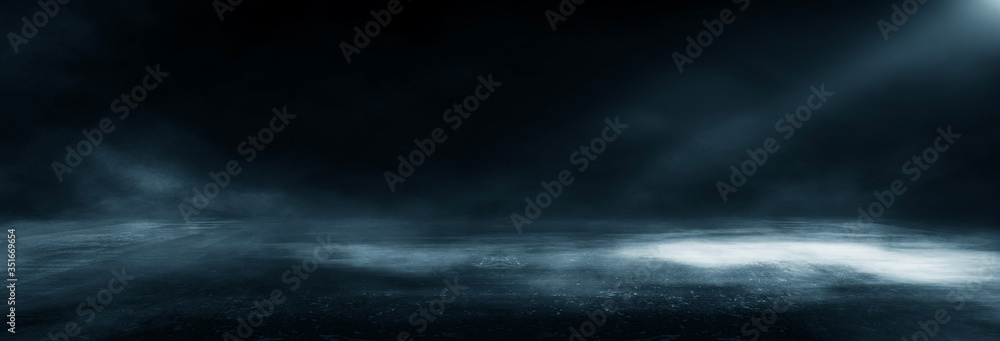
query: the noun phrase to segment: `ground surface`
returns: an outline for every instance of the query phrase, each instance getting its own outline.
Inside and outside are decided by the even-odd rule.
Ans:
[[[127,221],[16,223],[18,259],[17,339],[47,340],[65,330],[66,322],[77,322],[82,330],[73,340],[221,340],[226,331],[238,336],[237,328],[273,290],[281,290],[285,299],[246,340],[394,340],[401,331],[418,340],[570,340],[572,329],[587,332],[588,313],[604,321],[587,340],[728,340],[753,339],[755,328],[762,340],[901,340],[923,330],[917,322],[933,320],[938,309],[948,313],[947,323],[927,326],[935,333],[933,340],[993,340],[1000,332],[1000,284],[996,259],[1000,245],[997,237],[947,226],[874,226],[868,234],[847,234],[842,223],[825,221],[759,221],[710,223],[695,222],[624,224],[609,222],[537,224],[520,236],[509,226],[485,225],[475,234],[466,233],[470,224],[417,224],[378,222],[250,222],[224,221],[186,225]],[[115,269],[135,277],[88,323],[76,307],[107,288]],[[317,263],[314,271],[294,281],[293,266],[302,266],[320,245],[317,238],[330,240],[331,257]],[[419,314],[450,285],[464,293],[443,306],[443,313],[430,321]],[[773,323],[752,324],[752,318],[774,319]],[[599,314],[602,306],[611,304],[615,307]]]

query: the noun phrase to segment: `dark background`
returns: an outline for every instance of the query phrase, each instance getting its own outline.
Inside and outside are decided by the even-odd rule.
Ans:
[[[244,170],[197,218],[318,218],[385,217],[421,220],[484,219],[503,223],[560,170],[570,168],[568,154],[601,133],[604,118],[617,116],[631,126],[545,211],[541,219],[662,219],[724,217],[819,217],[855,220],[857,207],[867,205],[894,180],[904,178],[899,166],[933,143],[936,128],[950,126],[963,137],[888,210],[885,219],[996,224],[997,106],[1000,4],[985,0],[958,2],[929,1],[885,42],[875,23],[891,15],[890,1],[755,1],[680,75],[670,57],[722,10],[738,6],[728,1],[586,1],[553,32],[543,14],[559,2],[403,2],[404,10],[348,65],[337,45],[354,39],[352,28],[371,20],[368,11],[384,9],[387,2],[244,1],[220,23],[210,1],[121,2],[117,4],[71,1],[17,54],[6,44],[0,53],[5,110],[0,113],[0,215],[3,219],[150,218],[183,221],[176,205],[185,202],[231,159],[240,159]],[[504,84],[456,131],[393,193],[387,187],[382,172],[396,169],[396,155],[407,153],[434,128],[447,127],[441,113],[474,91],[477,76],[489,74]],[[768,137],[779,138],[773,123],[805,102],[812,84],[837,93],[736,193],[724,204],[714,186]],[[60,184],[49,164],[65,159],[64,145],[76,143],[104,117],[112,117],[117,129]],[[298,117],[248,165],[236,151],[237,144],[267,125],[272,107],[285,107]],[[124,122],[107,108],[114,99],[140,82],[149,64],[171,73]],[[20,32],[20,19],[40,9],[34,1],[6,2],[0,12],[0,32]]]

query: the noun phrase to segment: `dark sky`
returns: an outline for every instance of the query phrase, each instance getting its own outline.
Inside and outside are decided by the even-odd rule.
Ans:
[[[908,188],[886,211],[883,219],[996,224],[997,109],[1000,89],[1000,1],[927,2],[885,41],[875,22],[890,19],[892,1],[752,1],[744,12],[732,1],[586,1],[552,31],[543,13],[560,2],[409,1],[349,64],[338,46],[354,40],[353,28],[372,20],[369,11],[385,9],[387,1],[335,2],[243,1],[221,23],[209,0],[116,3],[69,2],[16,53],[8,43],[0,53],[6,109],[0,112],[0,215],[6,219],[155,218],[183,221],[178,208],[231,160],[238,160],[243,171],[195,217],[320,218],[365,217],[440,220],[472,219],[508,223],[511,212],[524,212],[524,197],[541,192],[540,182],[556,180],[560,170],[571,169],[575,179],[539,219],[660,219],[734,217],[821,217],[851,220],[894,180],[902,179]],[[427,139],[435,128],[443,128],[449,137],[392,193],[383,172],[397,169],[397,156],[415,150],[414,139]],[[110,118],[116,128],[60,183],[50,164],[65,161],[65,146],[77,143],[104,118]],[[724,203],[715,186],[769,137],[781,147]],[[672,58],[723,9],[735,10],[735,20],[680,74]],[[602,134],[605,117],[630,125],[583,173],[570,163],[570,153]],[[503,84],[453,131],[441,114],[475,91],[478,76],[490,75]],[[275,106],[297,116],[249,164],[236,146],[268,124]],[[158,66],[169,75],[122,121],[108,106],[143,80],[146,66]],[[914,182],[900,168],[933,143],[939,126],[963,135]],[[797,109],[820,84],[835,94],[785,141],[775,122]],[[20,34],[21,18],[41,10],[33,0],[2,5],[0,28]]]

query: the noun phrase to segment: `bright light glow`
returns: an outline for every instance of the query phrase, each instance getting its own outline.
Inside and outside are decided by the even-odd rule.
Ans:
[[[886,277],[901,282],[944,283],[958,283],[982,277],[984,260],[990,257],[992,253],[953,249],[927,243],[909,245],[892,249],[874,245],[837,242],[769,241],[745,241],[745,237],[740,240],[688,241],[638,245],[621,250],[621,255],[627,257],[651,257],[702,268],[718,268],[753,265],[763,263],[793,265],[832,265],[847,266],[862,272]]]
[[[1000,10],[1000,0],[980,0],[987,6],[992,6],[993,9]]]

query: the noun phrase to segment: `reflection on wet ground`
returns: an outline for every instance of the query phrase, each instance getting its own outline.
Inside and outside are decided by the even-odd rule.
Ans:
[[[64,332],[67,321],[80,324],[80,339],[222,339],[226,331],[238,337],[239,327],[275,289],[286,298],[244,339],[277,340],[395,340],[402,331],[414,339],[457,340],[733,340],[759,338],[771,340],[890,340],[932,334],[934,340],[988,340],[1000,329],[999,238],[964,228],[878,225],[866,235],[848,234],[840,221],[754,221],[650,223],[559,223],[521,235],[489,225],[474,234],[464,224],[414,224],[394,222],[224,222],[192,225],[163,224],[152,222],[19,222],[19,337],[42,339]],[[107,286],[112,270],[125,267],[135,279],[88,322],[76,309]],[[442,296],[442,291],[458,285],[468,287],[459,295]],[[934,321],[940,310],[947,314],[946,322]],[[450,296],[450,303],[432,303]]]

